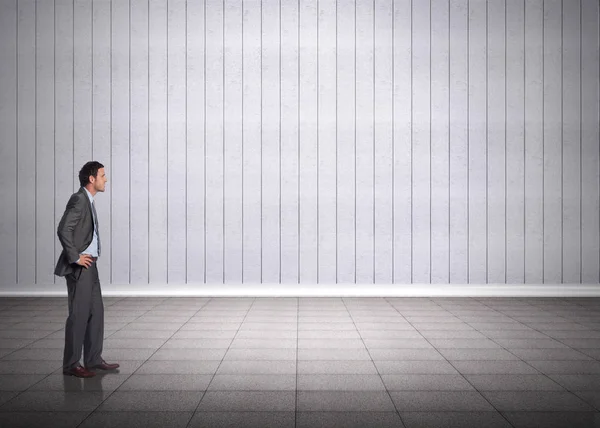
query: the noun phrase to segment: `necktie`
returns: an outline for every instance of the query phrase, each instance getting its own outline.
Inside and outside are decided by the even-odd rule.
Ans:
[[[94,222],[96,230],[97,235],[98,247],[98,258],[100,255],[101,245],[100,241],[100,237],[98,223],[97,215],[95,207],[95,203],[93,200],[92,205],[92,209],[94,218]]]

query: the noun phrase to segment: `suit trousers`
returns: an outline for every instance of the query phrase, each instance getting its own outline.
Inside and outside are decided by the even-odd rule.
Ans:
[[[97,266],[95,260],[89,267],[76,269],[74,273],[66,276],[68,291],[68,309],[69,313],[65,328],[65,342],[63,362],[63,370],[76,367],[81,359],[83,346],[84,362],[85,366],[100,364],[102,360],[102,355],[104,332],[104,309]]]

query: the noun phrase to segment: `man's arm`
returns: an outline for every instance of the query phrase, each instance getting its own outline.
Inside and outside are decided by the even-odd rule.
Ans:
[[[73,231],[80,219],[82,214],[82,209],[79,194],[73,194],[70,199],[67,205],[64,213],[58,226],[57,234],[62,245],[66,253],[69,263],[76,263],[79,259],[79,254],[74,242]]]

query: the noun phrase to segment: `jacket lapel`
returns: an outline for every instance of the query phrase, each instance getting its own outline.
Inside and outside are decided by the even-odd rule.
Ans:
[[[87,202],[88,210],[88,212],[91,218],[91,223],[93,228],[94,223],[91,203],[88,196],[86,190],[85,191],[84,187],[80,187],[79,193],[82,193],[84,197]]]

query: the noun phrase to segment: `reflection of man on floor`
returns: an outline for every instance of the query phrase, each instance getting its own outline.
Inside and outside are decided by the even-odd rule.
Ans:
[[[95,161],[85,163],[79,173],[81,188],[70,197],[58,228],[57,233],[63,248],[55,269],[55,274],[66,278],[68,290],[68,303],[69,315],[66,322],[63,367],[63,374],[86,378],[96,376],[92,369],[110,370],[118,368],[120,364],[110,364],[102,359],[104,328],[104,310],[96,261],[100,255],[101,245],[94,197],[97,192],[104,192],[107,180],[103,165]],[[83,348],[85,368],[79,364]]]

